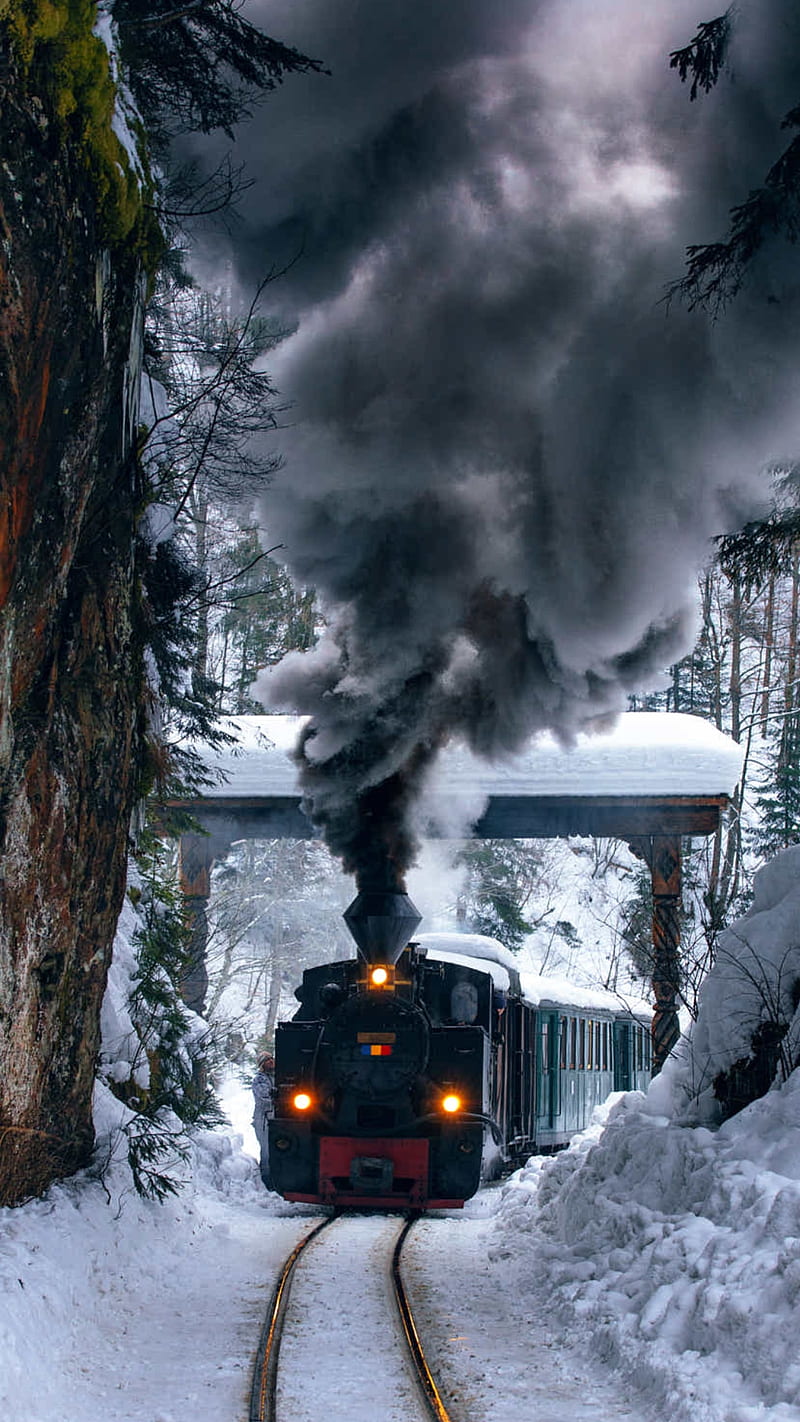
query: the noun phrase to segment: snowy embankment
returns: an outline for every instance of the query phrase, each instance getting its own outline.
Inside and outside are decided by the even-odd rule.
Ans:
[[[122,1162],[112,1163],[102,1182],[86,1174],[50,1190],[46,1198],[13,1210],[0,1210],[0,1414],[17,1422],[175,1422],[189,1413],[198,1422],[246,1416],[253,1354],[266,1307],[283,1260],[307,1225],[299,1210],[263,1192],[255,1161],[240,1150],[240,1137],[217,1131],[203,1133],[195,1145],[184,1192],[163,1204],[139,1199]],[[99,1113],[107,1125],[119,1106],[101,1087]]]
[[[135,936],[138,918],[127,898],[118,929],[102,1016],[101,1079],[96,1083],[94,1109],[97,1142],[93,1167],[18,1209],[0,1209],[0,1416],[20,1422],[173,1422],[190,1411],[195,1422],[246,1415],[253,1354],[266,1306],[284,1258],[307,1225],[300,1209],[264,1192],[254,1157],[255,1140],[249,1124],[253,1100],[247,1088],[230,1080],[225,1103],[236,1130],[205,1131],[194,1137],[185,1161],[177,1151],[158,1160],[158,1167],[180,1187],[164,1204],[140,1198],[133,1188],[126,1131],[135,1114],[113,1095],[108,1083],[133,1083],[145,1089],[151,1079],[147,1053],[130,1014],[130,991],[136,971]],[[174,1118],[175,1143],[189,1143]],[[241,1150],[246,1137],[252,1153]]]
[[[494,1278],[557,1311],[564,1327],[579,1334],[593,1351],[620,1368],[673,1420],[748,1422],[768,1416],[774,1422],[800,1420],[800,1082],[798,1070],[716,1130],[707,1128],[719,1118],[710,1084],[715,1076],[748,1054],[754,1031],[770,1019],[786,1024],[784,1067],[792,1067],[798,1035],[796,983],[800,972],[800,848],[779,855],[757,876],[752,910],[721,937],[716,967],[701,990],[699,1022],[646,1097],[631,1093],[605,1109],[604,1117],[556,1159],[535,1161],[514,1176],[504,1190],[494,1232]]]
[[[626,1400],[635,1384],[646,1412],[682,1422],[800,1422],[800,1072],[719,1128],[710,1130],[713,1102],[708,1092],[692,1096],[702,1054],[713,1050],[713,1071],[723,1070],[747,1050],[749,1035],[777,1006],[788,1022],[794,1009],[793,975],[800,907],[800,848],[779,857],[759,880],[752,912],[722,940],[718,970],[709,980],[694,1037],[645,1097],[627,1094],[605,1109],[606,1117],[557,1158],[532,1161],[501,1189],[488,1191],[464,1212],[426,1224],[416,1259],[418,1289],[436,1316],[447,1314],[442,1346],[465,1381],[469,1416],[537,1418],[633,1415]],[[17,1210],[0,1210],[0,1411],[17,1422],[175,1422],[190,1409],[195,1422],[245,1415],[250,1368],[264,1309],[281,1262],[308,1225],[306,1212],[262,1191],[254,1159],[240,1149],[249,1132],[250,1093],[239,1084],[225,1102],[238,1132],[206,1131],[195,1141],[182,1195],[163,1204],[140,1200],[132,1190],[122,1135],[127,1109],[101,1084],[97,1094],[98,1166]],[[123,1005],[127,976],[122,942],[106,1021],[105,1070],[115,1082],[124,1075],[130,1029]],[[716,1032],[723,1005],[738,1031]],[[753,996],[752,950],[764,968]],[[605,1365],[619,1369],[627,1385],[619,1389]],[[784,1040],[790,1050],[797,1034],[793,1022]],[[322,1399],[333,1419],[335,1398]],[[364,1420],[372,1415],[366,1386]],[[600,1371],[586,1370],[590,1352]]]
[[[800,1365],[796,1346],[800,1324],[800,1080],[795,1075],[782,1090],[755,1104],[714,1134],[705,1128],[681,1126],[656,1113],[643,1096],[625,1096],[611,1110],[607,1124],[595,1126],[558,1158],[535,1161],[514,1176],[504,1190],[493,1238],[493,1280],[528,1302],[532,1297],[593,1353],[621,1370],[673,1422],[750,1422],[768,1415],[772,1422],[800,1420]]]

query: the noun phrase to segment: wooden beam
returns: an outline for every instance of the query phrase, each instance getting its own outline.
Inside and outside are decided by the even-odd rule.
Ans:
[[[723,795],[694,797],[615,797],[514,795],[490,797],[486,810],[470,832],[477,838],[554,838],[576,835],[626,839],[658,833],[671,836],[712,834],[717,828],[728,797]],[[303,812],[299,795],[281,797],[221,796],[170,803],[173,807],[188,811],[209,833],[229,839],[262,838],[314,838],[315,830]]]
[[[630,845],[633,852],[644,859],[650,869],[653,899],[652,934],[653,955],[652,982],[655,1001],[652,1029],[653,1051],[653,1075],[658,1073],[679,1039],[680,961],[681,843],[679,836],[655,834],[633,840]]]

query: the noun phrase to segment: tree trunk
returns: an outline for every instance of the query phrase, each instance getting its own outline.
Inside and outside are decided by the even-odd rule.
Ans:
[[[97,235],[98,200],[83,154],[67,142],[40,102],[22,97],[0,32],[0,434],[0,1101],[0,1203],[14,1204],[88,1163],[93,1143],[91,1103],[99,1036],[99,1014],[125,881],[127,838],[134,788],[142,657],[134,621],[136,474],[130,451],[135,406],[141,303],[136,259],[104,252]]]
[[[770,705],[770,685],[772,674],[772,662],[774,638],[775,600],[775,575],[771,574],[769,579],[764,628],[764,658],[763,689],[761,699],[760,715],[762,736],[766,737],[769,727]]]

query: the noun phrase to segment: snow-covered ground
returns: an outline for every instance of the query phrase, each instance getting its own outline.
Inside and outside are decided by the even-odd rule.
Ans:
[[[560,1157],[534,1160],[502,1187],[482,1192],[464,1211],[423,1222],[410,1257],[410,1285],[442,1378],[473,1422],[662,1416],[697,1422],[800,1422],[800,1364],[797,1360],[800,1293],[800,1079],[795,1077],[717,1132],[670,1123],[654,1101],[633,1094],[616,1100],[605,1128],[599,1122]],[[104,1184],[82,1177],[17,1210],[0,1211],[0,1400],[2,1415],[20,1422],[177,1422],[190,1406],[195,1422],[245,1418],[254,1348],[280,1262],[309,1224],[309,1212],[263,1193],[252,1157],[240,1149],[241,1136],[220,1130],[200,1137],[190,1183],[177,1201],[149,1205],[130,1193],[122,1166],[113,1167]],[[375,1359],[362,1349],[365,1382],[363,1415],[348,1407],[348,1422],[374,1422],[368,1378]],[[230,1086],[226,1103],[241,1127],[249,1111],[248,1092]],[[329,1422],[338,1422],[336,1396],[320,1398]]]
[[[410,1285],[445,1388],[451,1388],[465,1422],[553,1422],[553,1418],[667,1418],[675,1422],[800,1422],[800,1070],[718,1129],[710,1117],[708,1096],[692,1096],[699,1054],[714,1049],[714,1069],[723,1068],[747,1047],[747,1036],[714,1033],[723,1011],[754,1026],[777,1006],[787,1021],[795,1009],[796,926],[800,912],[800,848],[772,860],[757,883],[752,911],[723,937],[718,969],[707,980],[693,1043],[670,1063],[647,1095],[619,1096],[568,1150],[555,1158],[532,1160],[503,1186],[482,1192],[463,1212],[424,1220],[412,1248]],[[97,1091],[98,1169],[52,1189],[44,1199],[0,1212],[0,1415],[27,1422],[176,1422],[190,1409],[195,1422],[245,1418],[253,1354],[279,1266],[314,1213],[264,1193],[257,1175],[247,1087],[231,1079],[222,1094],[232,1126],[198,1137],[182,1194],[162,1205],[144,1202],[133,1193],[116,1126],[127,1113],[102,1082]],[[364,1371],[363,1411],[348,1401],[346,1422],[375,1422],[369,1377],[374,1354],[363,1347],[353,1356]],[[119,1079],[126,1029],[119,1009],[107,1021],[111,1078]],[[332,1422],[342,1415],[320,1372],[321,1411]],[[752,952],[763,969],[753,996]],[[784,1039],[793,1052],[798,1030],[795,1021]]]

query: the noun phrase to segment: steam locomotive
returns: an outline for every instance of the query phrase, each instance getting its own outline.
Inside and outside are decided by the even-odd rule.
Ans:
[[[272,1186],[287,1200],[346,1207],[417,1210],[461,1206],[482,1183],[538,1152],[558,1149],[589,1122],[592,1110],[613,1090],[644,1089],[650,1077],[649,1010],[625,1010],[611,994],[590,993],[520,972],[512,954],[495,941],[475,935],[431,934],[410,939],[419,918],[405,894],[360,895],[344,916],[359,946],[359,957],[306,970],[298,991],[299,1011],[276,1029],[275,1117],[269,1123],[269,1174]]]

